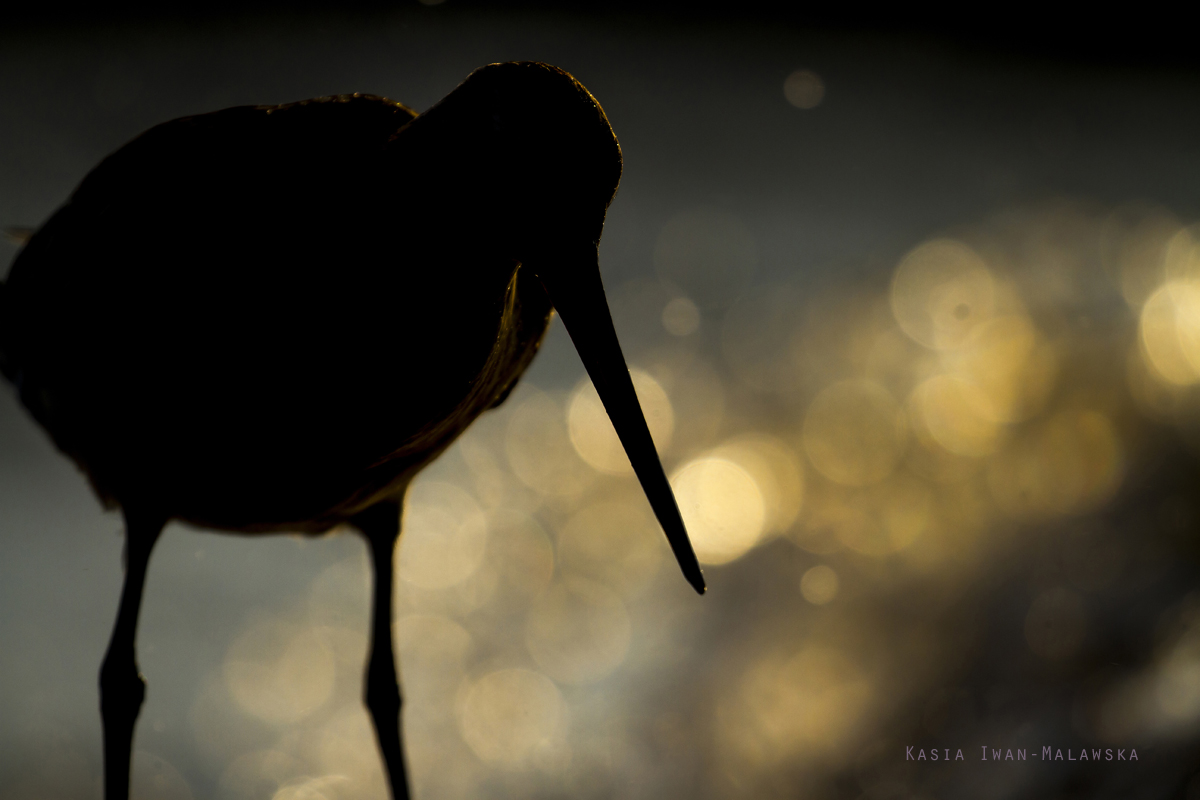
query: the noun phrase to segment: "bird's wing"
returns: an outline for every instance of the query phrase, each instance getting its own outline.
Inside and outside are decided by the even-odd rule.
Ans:
[[[387,192],[378,164],[392,135],[416,115],[408,108],[377,97],[349,95],[270,107],[237,107],[157,125],[105,159],[19,253],[5,287],[0,337],[7,373],[21,376],[23,401],[60,444],[96,477],[159,465],[165,473],[171,460],[224,449],[224,475],[241,467],[227,456],[237,448],[261,458],[245,460],[245,482],[274,468],[284,481],[316,461],[374,461],[380,453],[356,453],[363,403],[374,402],[369,385],[346,388],[349,379],[377,374],[379,340],[391,287],[371,283],[383,272],[403,273],[403,251],[378,225]],[[343,427],[311,428],[316,417],[336,420]]]
[[[67,203],[31,238],[16,260],[8,278],[10,318],[5,320],[5,348],[9,357],[32,369],[54,370],[56,363],[77,374],[88,372],[87,364],[113,366],[112,352],[142,353],[146,332],[157,328],[159,337],[185,333],[181,326],[269,318],[277,311],[302,319],[314,312],[313,303],[336,303],[336,292],[313,291],[313,283],[343,274],[338,254],[360,239],[380,206],[379,165],[389,137],[416,116],[410,109],[377,96],[347,95],[276,106],[244,106],[174,120],[152,128],[103,160],[83,181]]]

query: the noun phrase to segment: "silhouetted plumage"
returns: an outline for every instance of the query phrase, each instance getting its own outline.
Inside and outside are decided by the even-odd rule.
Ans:
[[[149,551],[168,519],[237,532],[324,531],[344,521],[357,525],[370,541],[376,578],[367,696],[395,797],[408,796],[396,718],[400,712],[390,632],[391,563],[404,492],[415,473],[448,446],[479,414],[503,400],[535,354],[555,307],[562,316],[689,581],[703,592],[702,578],[638,405],[604,300],[595,250],[621,171],[620,147],[599,105],[574,78],[546,64],[518,63],[483,67],[424,115],[381,97],[349,95],[269,107],[240,107],[166,122],[141,135],[96,166],[62,208],[29,239],[0,290],[0,365],[35,418],[85,471],[105,504],[122,507],[127,523],[127,572],[118,619],[101,674],[107,798],[121,800],[128,792],[129,742],[144,690],[133,655],[134,632]]]

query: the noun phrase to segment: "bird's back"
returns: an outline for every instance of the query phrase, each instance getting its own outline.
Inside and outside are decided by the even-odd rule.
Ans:
[[[275,107],[242,107],[176,120],[152,129],[102,162],[19,254],[0,299],[0,344],[6,373],[19,385],[23,401],[63,449],[85,467],[102,496],[125,504],[135,494],[154,499],[166,513],[206,525],[243,530],[326,527],[368,502],[441,449],[514,381],[536,350],[551,310],[535,278],[508,269],[471,271],[500,277],[490,282],[464,280],[464,263],[495,257],[451,219],[423,212],[423,187],[396,168],[394,137],[415,115],[409,109],[378,97],[345,96]]]

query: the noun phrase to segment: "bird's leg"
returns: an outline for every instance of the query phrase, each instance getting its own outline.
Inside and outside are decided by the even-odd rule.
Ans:
[[[135,722],[145,695],[145,685],[137,667],[135,653],[135,634],[150,553],[165,524],[165,519],[161,516],[126,509],[125,576],[118,614],[100,672],[99,686],[104,748],[105,798],[109,800],[127,800],[129,791],[132,739]]]
[[[353,521],[363,532],[369,543],[374,571],[374,585],[370,653],[366,672],[365,703],[371,715],[387,772],[393,800],[409,800],[406,769],[401,740],[400,723],[401,699],[394,659],[392,633],[393,558],[400,527],[400,504],[395,501],[384,501],[373,506],[356,517]]]

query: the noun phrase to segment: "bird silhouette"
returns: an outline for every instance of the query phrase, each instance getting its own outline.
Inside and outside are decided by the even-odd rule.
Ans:
[[[596,254],[605,216],[622,172],[621,150],[604,112],[588,91],[566,72],[542,63],[518,62],[482,67],[422,115],[386,98],[354,94],[273,106],[244,106],[173,120],[152,128],[102,161],[51,218],[27,240],[0,289],[0,366],[31,414],[85,473],[104,504],[122,509],[126,524],[126,574],[117,617],[100,673],[106,799],[127,798],[132,732],[145,692],[135,659],[135,630],[150,551],[168,520],[237,533],[323,532],[345,522],[359,528],[369,544],[375,577],[365,696],[394,798],[409,796],[399,726],[400,704],[391,637],[392,566],[405,492],[415,474],[450,445],[480,413],[503,402],[534,356],[555,310],[560,314],[688,581],[703,593],[703,578],[638,403],[605,300]]]

